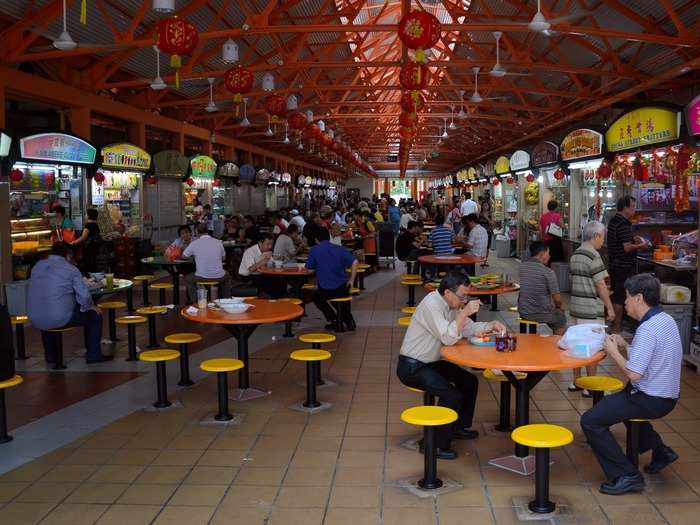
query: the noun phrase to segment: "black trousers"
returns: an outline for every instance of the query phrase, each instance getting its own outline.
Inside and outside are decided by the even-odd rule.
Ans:
[[[676,399],[649,396],[643,392],[634,390],[629,383],[623,391],[605,397],[581,417],[581,426],[608,480],[612,481],[622,475],[629,475],[639,472],[627,458],[621,447],[612,434],[609,427],[632,418],[642,418],[655,419],[663,417],[672,411],[676,404]],[[649,422],[639,423],[639,453],[658,449],[664,445],[662,439]]]
[[[81,312],[78,305],[73,313],[72,317],[66,326],[83,326],[84,330],[84,342],[86,349],[86,360],[93,360],[102,357],[101,347],[102,331],[102,317],[96,310],[89,310],[85,312]],[[41,335],[45,353],[45,360],[50,363],[55,363],[57,358],[57,334],[42,330]]]
[[[317,308],[322,312],[329,323],[336,319],[336,313],[334,308],[332,308],[328,302],[331,299],[339,297],[347,297],[349,294],[349,287],[345,284],[335,289],[324,289],[319,286],[313,295],[313,301]],[[343,322],[353,321],[353,318],[349,308],[347,310],[349,317],[346,319],[342,319]]]
[[[438,405],[454,409],[458,414],[458,420],[454,423],[455,427],[448,425],[436,428],[436,444],[438,448],[450,449],[451,433],[453,428],[466,428],[471,427],[474,413],[478,389],[478,379],[474,375],[455,364],[445,361],[438,361],[428,364],[403,356],[399,356],[397,374],[402,383],[408,386],[426,391],[438,397]]]

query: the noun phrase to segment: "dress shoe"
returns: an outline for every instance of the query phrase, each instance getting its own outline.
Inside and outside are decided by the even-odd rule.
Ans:
[[[106,362],[110,361],[114,359],[114,355],[103,355],[99,357],[94,359],[86,359],[86,363],[88,364],[92,364]]]
[[[345,322],[346,327],[348,331],[355,331],[356,327],[356,325],[355,320],[351,318]]]
[[[335,321],[331,321],[325,325],[325,329],[328,330],[333,330],[336,326],[336,325]]]
[[[678,454],[674,450],[667,446],[664,446],[662,450],[658,452],[654,451],[652,454],[652,459],[650,463],[644,467],[644,472],[651,474],[656,474],[679,458]]]
[[[459,429],[454,429],[451,434],[451,439],[466,440],[470,440],[475,439],[479,436],[479,432],[477,431],[465,428]]]
[[[453,460],[457,458],[457,452],[451,449],[443,449],[438,447],[436,450],[436,455],[438,459],[449,460]],[[419,451],[422,455],[424,452],[424,447],[421,439],[419,442]]]
[[[620,476],[612,481],[601,484],[599,491],[604,494],[611,495],[622,495],[628,492],[639,492],[643,490],[645,486],[645,480],[639,472],[633,474]]]

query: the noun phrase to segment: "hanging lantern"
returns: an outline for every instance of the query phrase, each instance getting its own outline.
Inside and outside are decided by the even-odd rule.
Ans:
[[[530,183],[534,182],[535,180],[535,176],[531,173],[529,173],[526,177],[527,182]]]
[[[401,127],[399,133],[401,139],[404,140],[411,141],[415,138],[416,134],[416,130],[414,128],[410,127]]]
[[[239,50],[238,46],[235,41],[230,38],[222,45],[222,60],[226,63],[235,63],[239,61]]]
[[[506,182],[510,185],[512,185],[514,181],[514,180],[512,176],[508,176],[506,180]]]
[[[500,183],[500,181],[498,177],[494,177],[491,182],[493,186],[498,186]]]
[[[265,91],[272,91],[275,89],[274,80],[274,76],[269,72],[268,72],[263,75],[262,82],[262,89]]]
[[[301,113],[297,111],[293,111],[288,115],[287,119],[289,126],[292,130],[303,130],[307,123],[306,117]]]
[[[403,111],[415,114],[424,109],[425,105],[425,100],[422,94],[418,92],[405,92],[401,97],[400,101],[400,105]]]
[[[286,112],[286,102],[283,97],[273,94],[266,99],[265,104],[265,110],[270,116],[273,123],[277,123],[284,119]]]
[[[186,184],[191,187],[194,186],[195,182],[193,178],[191,177],[190,177],[186,180]]]
[[[433,15],[425,11],[421,11],[415,10],[403,16],[399,23],[398,31],[399,37],[404,45],[410,49],[416,50],[415,56],[417,61],[424,63],[426,59],[424,50],[432,47],[436,44],[440,37],[441,31],[441,25],[439,20]]]
[[[219,188],[221,185],[221,180],[219,179],[215,179],[212,184],[213,186],[214,187]]]
[[[607,161],[603,161],[599,167],[598,168],[597,173],[597,177],[600,179],[608,179],[610,176],[612,172],[610,166]]]
[[[101,170],[96,172],[93,178],[96,183],[100,185],[104,182],[105,178],[104,174]]]
[[[175,0],[153,0],[152,7],[153,10],[159,13],[171,13],[175,11]]]
[[[23,179],[24,175],[23,171],[19,169],[12,169],[10,172],[9,177],[12,182],[19,182]]]
[[[565,173],[563,169],[559,168],[554,172],[554,174],[553,175],[556,180],[562,180],[564,179],[566,174]]]
[[[196,28],[190,23],[182,19],[176,15],[160,21],[159,21],[156,28],[156,45],[160,51],[171,55],[170,60],[170,64],[176,71],[176,88],[180,86],[179,71],[181,64],[181,56],[189,54],[194,50],[198,42],[198,34]]]
[[[236,106],[236,116],[238,116],[239,106],[243,100],[243,95],[247,93],[252,89],[254,80],[254,75],[247,69],[240,65],[238,65],[227,70],[224,75],[224,84],[227,90],[233,94],[233,101]]]
[[[153,185],[157,184],[157,178],[153,175],[152,175],[147,178],[147,182],[149,185]]]
[[[429,77],[429,72],[428,67],[424,64],[416,62],[408,62],[402,66],[399,78],[399,82],[403,89],[411,91],[419,91],[425,89],[427,85]]]
[[[417,117],[415,113],[401,112],[399,119],[399,124],[404,127],[414,127],[417,123]]]

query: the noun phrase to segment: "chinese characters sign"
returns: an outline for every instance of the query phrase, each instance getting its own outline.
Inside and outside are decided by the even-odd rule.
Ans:
[[[510,161],[510,170],[513,171],[522,170],[528,168],[530,164],[530,156],[527,152],[522,150],[519,150],[514,152],[511,156]]]
[[[20,139],[20,149],[22,158],[26,159],[39,160],[54,162],[67,162],[81,164],[93,164],[96,156],[96,149],[91,145],[85,141],[75,136],[59,133],[47,133],[30,136]]]
[[[698,95],[688,106],[686,110],[686,119],[688,130],[688,134],[691,136],[700,135],[700,95]]]
[[[149,169],[151,161],[150,155],[145,151],[134,145],[126,143],[119,143],[104,147],[101,151],[103,166],[114,168],[123,168],[145,170]]]
[[[680,112],[658,107],[645,107],[624,114],[613,123],[606,133],[606,144],[610,152],[641,148],[650,145],[674,140],[679,137],[680,127]]]
[[[540,166],[557,162],[559,154],[559,149],[557,145],[551,142],[543,141],[534,146],[531,153],[531,162],[532,166]]]
[[[205,155],[201,155],[192,158],[190,162],[191,166],[191,173],[192,177],[209,178],[213,178],[216,172],[217,166],[216,162],[211,158]]]
[[[602,135],[590,129],[578,129],[568,134],[563,140],[561,144],[561,159],[567,161],[600,155],[602,152]]]
[[[495,167],[495,173],[498,174],[508,173],[510,170],[510,165],[509,158],[505,156],[501,156],[496,160]]]

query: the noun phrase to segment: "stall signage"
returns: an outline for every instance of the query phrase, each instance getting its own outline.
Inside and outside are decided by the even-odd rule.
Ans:
[[[221,177],[239,177],[239,169],[237,165],[231,162],[228,162],[221,165],[218,170],[218,175]]]
[[[477,176],[477,171],[474,167],[470,167],[467,171],[467,176],[469,180],[476,180]]]
[[[165,150],[158,153],[153,156],[153,163],[156,175],[160,177],[167,176],[182,178],[187,172],[189,161],[183,154],[175,150]]]
[[[493,161],[489,161],[483,166],[483,171],[480,175],[487,176],[485,177],[490,177],[494,175],[495,173],[495,166]]]
[[[20,139],[20,150],[22,158],[27,159],[40,160],[54,162],[67,162],[81,164],[94,164],[96,156],[96,149],[89,143],[75,136],[59,133],[45,133],[31,136]]]
[[[563,140],[561,144],[561,158],[566,161],[595,156],[602,154],[602,146],[603,136],[598,132],[588,129],[578,129],[568,134]]]
[[[527,152],[522,150],[518,150],[511,155],[510,160],[510,170],[513,171],[522,170],[528,168],[530,164],[530,156]]]
[[[625,113],[611,125],[605,136],[608,151],[613,152],[639,148],[658,143],[671,141],[679,138],[681,117],[680,112],[658,107],[645,107]]]
[[[203,155],[193,157],[190,161],[191,171],[192,177],[199,178],[214,178],[216,172],[217,166],[216,162],[210,157]]]
[[[240,169],[240,179],[243,181],[252,181],[255,176],[255,170],[253,166],[249,164],[244,164]]]
[[[559,154],[559,147],[554,143],[547,141],[543,141],[534,146],[531,155],[531,164],[533,167],[540,166],[557,162]]]
[[[500,156],[496,161],[495,166],[495,170],[496,174],[501,174],[510,172],[510,163],[509,158],[505,156]]]
[[[686,107],[686,119],[688,130],[690,136],[700,135],[700,94]]]
[[[9,136],[4,133],[0,132],[0,157],[5,157],[9,156],[9,153],[12,140],[10,136]]]
[[[151,162],[151,157],[147,152],[134,145],[126,143],[120,143],[107,146],[101,149],[102,161],[103,167],[148,170]]]

